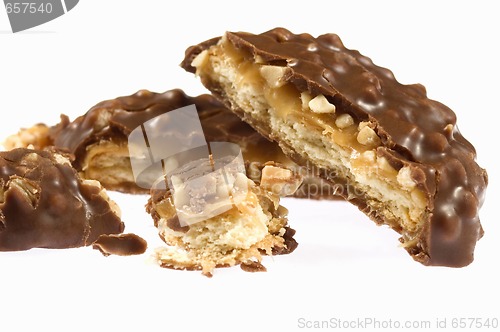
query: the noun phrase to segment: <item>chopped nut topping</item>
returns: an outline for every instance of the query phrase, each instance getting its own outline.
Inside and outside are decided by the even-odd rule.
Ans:
[[[40,197],[40,189],[37,183],[33,181],[15,175],[11,177],[11,178],[7,185],[12,188],[16,188],[32,206],[35,209],[37,205]]]
[[[269,65],[265,65],[260,67],[260,72],[262,76],[266,81],[270,87],[275,88],[277,88],[283,86],[286,82],[281,79],[284,75],[287,69],[287,67],[274,66]]]
[[[324,95],[319,95],[315,97],[308,103],[310,110],[316,113],[334,113],[336,109],[335,105],[331,104],[326,98]]]
[[[360,130],[357,136],[357,140],[360,144],[371,147],[375,147],[380,145],[381,143],[380,139],[377,135],[373,129],[366,125],[364,125]],[[361,125],[363,122],[359,124],[361,128]]]
[[[397,178],[398,183],[405,189],[410,190],[412,189],[417,185],[411,177],[411,171],[410,167],[406,166],[402,168],[401,168],[398,173]]]
[[[376,155],[374,151],[366,151],[362,153],[362,158],[368,162],[375,163],[376,161]]]
[[[204,65],[208,60],[208,51],[206,50],[204,50],[194,58],[191,64],[193,67],[198,68],[203,67]]]
[[[63,155],[58,153],[54,153],[54,158],[55,160],[58,164],[71,166],[71,162],[67,157]]]
[[[259,55],[255,55],[254,58],[254,62],[257,64],[265,64],[265,62],[263,58]]]
[[[285,196],[293,194],[295,192],[302,182],[302,177],[298,175],[293,173],[291,170],[279,167],[267,165],[262,169],[262,174],[261,178],[260,187],[270,191],[280,196]]]
[[[311,101],[312,97],[310,93],[306,91],[302,92],[301,92],[300,96],[302,103],[302,108],[305,110],[309,110],[309,102]]]
[[[369,125],[369,122],[365,121],[361,122],[358,125],[358,130],[361,130],[365,127]]]
[[[354,124],[354,121],[351,115],[347,114],[340,114],[335,121],[336,126],[341,129],[344,129]]]

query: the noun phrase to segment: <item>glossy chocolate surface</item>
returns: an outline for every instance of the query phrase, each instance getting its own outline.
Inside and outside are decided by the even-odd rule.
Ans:
[[[283,28],[277,28],[258,35],[242,32],[226,34],[227,40],[248,55],[248,61],[253,61],[257,55],[261,63],[288,67],[284,80],[293,84],[301,91],[310,91],[313,95],[322,94],[342,113],[350,113],[357,121],[371,121],[383,144],[376,153],[388,156],[395,163],[411,165],[412,175],[421,190],[426,193],[429,201],[427,226],[422,235],[421,252],[410,252],[417,260],[430,265],[463,266],[471,263],[476,242],[483,234],[478,213],[484,199],[488,173],[475,162],[475,149],[460,133],[456,125],[456,114],[444,105],[427,97],[425,88],[421,84],[405,85],[399,83],[390,70],[377,66],[367,57],[354,50],[347,49],[336,34],[326,34],[315,38],[308,34],[296,35]],[[196,72],[191,63],[196,55],[218,42],[218,37],[187,49],[182,65],[187,71]],[[362,209],[367,208],[361,196],[353,201]],[[266,124],[251,123],[253,127],[265,133]],[[218,91],[220,87],[206,86],[220,98],[225,99]],[[293,152],[288,154],[293,158]]]
[[[144,253],[147,249],[147,241],[141,237],[137,235],[132,233],[126,234],[105,234],[100,236],[93,244],[93,249],[99,250],[104,256],[115,255],[124,256],[139,255]]]
[[[84,184],[70,164],[59,163],[53,152],[25,149],[15,149],[10,151],[0,153],[0,182],[1,186],[0,209],[0,251],[10,251],[25,250],[33,248],[70,248],[90,245],[102,234],[122,233],[124,225],[111,209],[108,201],[99,195],[101,188],[93,185]]]

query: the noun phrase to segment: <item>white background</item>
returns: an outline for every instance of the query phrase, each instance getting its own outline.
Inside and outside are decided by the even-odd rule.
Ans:
[[[12,35],[4,9],[0,8],[0,134],[4,137],[36,122],[56,123],[61,112],[75,118],[101,100],[127,95],[144,88],[159,92],[178,87],[193,95],[206,92],[198,81],[179,67],[186,47],[230,30],[259,33],[278,26],[315,35],[328,32],[338,33],[348,48],[358,49],[380,65],[391,68],[402,83],[424,83],[430,97],[448,105],[457,113],[460,130],[477,147],[479,164],[488,169],[490,180],[486,202],[481,211],[481,218],[486,234],[477,246],[475,262],[464,269],[425,267],[413,261],[398,244],[396,234],[385,228],[376,226],[354,207],[342,202],[282,200],[290,211],[290,223],[297,231],[298,248],[292,255],[264,258],[268,273],[247,274],[238,268],[218,269],[211,280],[198,273],[162,269],[147,262],[148,255],[160,243],[150,217],[143,211],[147,196],[134,197],[111,193],[122,208],[127,231],[136,232],[149,240],[148,254],[138,257],[104,257],[90,248],[67,250],[34,250],[16,253],[0,253],[0,331],[60,331],[120,329],[147,331],[207,330],[212,331],[300,331],[299,319],[316,320],[368,318],[397,321],[431,321],[434,328],[437,318],[446,319],[449,331],[454,317],[500,318],[498,253],[500,240],[497,211],[498,187],[498,150],[499,40],[500,22],[494,1],[285,1],[251,1],[247,2],[82,0],[72,11],[56,20],[22,33]]]

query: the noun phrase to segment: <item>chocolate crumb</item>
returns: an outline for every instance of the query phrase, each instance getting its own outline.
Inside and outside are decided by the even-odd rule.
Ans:
[[[99,250],[104,256],[114,255],[125,256],[139,255],[144,253],[147,248],[147,241],[141,237],[135,234],[129,233],[130,234],[106,235],[101,235],[93,244],[93,249]]]
[[[267,271],[266,267],[259,262],[251,261],[250,262],[242,263],[240,266],[243,271],[248,272],[267,272]]]

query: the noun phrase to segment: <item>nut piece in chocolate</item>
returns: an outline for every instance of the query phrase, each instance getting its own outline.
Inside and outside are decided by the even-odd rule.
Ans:
[[[455,113],[444,105],[428,98],[422,84],[404,85],[398,82],[390,70],[377,66],[367,57],[345,47],[336,34],[325,34],[316,38],[308,34],[295,35],[282,27],[258,35],[244,32],[227,32],[223,37],[215,38],[189,48],[181,65],[188,71],[196,73],[207,88],[237,115],[266,137],[277,142],[285,154],[300,165],[314,168],[327,181],[331,182],[337,193],[357,206],[378,224],[387,224],[401,235],[401,244],[414,259],[426,265],[465,266],[472,262],[475,244],[484,235],[479,219],[479,210],[484,200],[488,174],[475,162],[476,150],[458,131]]]
[[[12,251],[27,250],[33,248],[71,248],[91,245],[101,234],[114,234],[123,232],[124,226],[120,219],[120,212],[117,205],[109,199],[105,191],[96,180],[82,180],[65,155],[59,153],[55,151],[43,151],[20,148],[0,153],[0,251]]]

